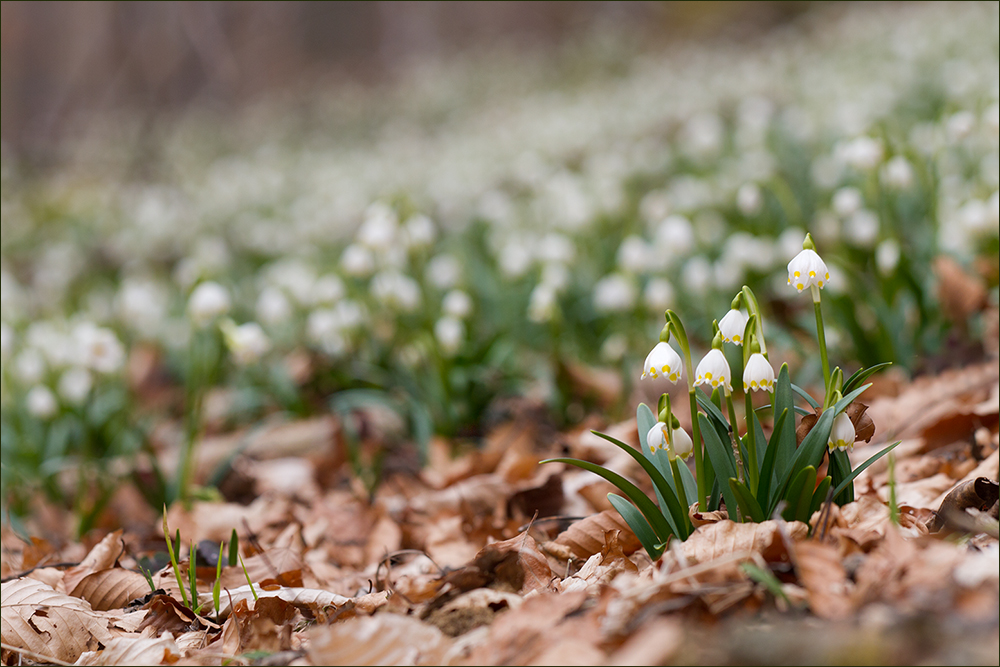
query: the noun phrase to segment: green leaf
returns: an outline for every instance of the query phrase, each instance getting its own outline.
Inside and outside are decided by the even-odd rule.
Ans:
[[[697,399],[699,406],[703,409],[728,432],[730,426],[727,420],[717,405],[704,393],[696,390]]]
[[[820,483],[813,493],[812,501],[808,509],[808,513],[805,519],[800,519],[807,523],[814,513],[820,509],[827,496],[832,483],[832,479],[828,474]]]
[[[743,571],[753,580],[763,585],[774,597],[782,599],[791,604],[782,588],[781,583],[773,573],[768,570],[763,569],[751,562],[744,562],[740,566]]]
[[[791,389],[806,401],[814,410],[820,408],[821,404],[814,399],[804,389],[793,383],[790,385]]]
[[[775,477],[775,463],[782,431],[786,426],[788,420],[789,412],[786,408],[778,415],[771,438],[766,447],[762,460],[757,496],[766,506],[770,506],[772,484]]]
[[[860,369],[850,376],[843,384],[842,392],[850,392],[855,386],[859,385],[875,373],[887,367],[892,365],[892,362],[883,362],[870,367],[866,369]]]
[[[229,548],[228,557],[228,563],[230,567],[235,567],[238,562],[239,539],[235,527],[232,531]]]
[[[877,460],[895,448],[902,441],[897,441],[877,453],[853,470],[848,477],[841,482],[834,490],[835,499],[843,490],[847,488],[847,485],[852,483],[855,478]]]
[[[832,482],[839,486],[851,473],[851,464],[849,455],[844,451],[838,449],[829,453],[829,471],[832,478]],[[847,485],[839,496],[834,496],[834,501],[841,506],[854,500],[854,492],[853,485]]]
[[[816,469],[812,466],[807,466],[795,475],[783,496],[787,505],[782,513],[783,518],[788,521],[794,520],[800,504],[804,502],[808,507],[811,501],[813,488],[815,481]]]
[[[631,482],[614,472],[588,461],[568,458],[555,458],[541,461],[540,463],[559,462],[573,465],[597,474],[611,483],[624,493],[639,509],[645,517],[661,542],[665,542],[674,531],[664,515],[642,491]]]
[[[774,415],[781,415],[783,411],[788,411],[788,421],[792,427],[781,430],[775,429],[768,447],[775,447],[774,465],[773,470],[779,482],[784,479],[796,450],[796,445],[794,429],[794,402],[787,364],[782,364],[775,387],[775,404]],[[772,487],[772,500],[777,490]],[[781,487],[780,483],[776,486]]]
[[[676,495],[681,496],[678,492],[669,463],[669,456],[667,452],[659,449],[655,452],[651,452],[646,444],[648,432],[655,426],[657,420],[650,408],[641,402],[637,408],[637,425],[640,447],[644,456],[654,464]],[[658,487],[654,485],[659,505],[662,509],[667,507],[666,501]]]
[[[678,466],[682,480],[682,484],[684,492],[684,503],[685,507],[689,507],[697,501],[697,482],[695,478],[687,464],[681,462]]]
[[[726,480],[737,477],[737,473],[735,461],[731,448],[724,444],[713,421],[703,414],[699,413],[698,418],[700,423],[702,436],[705,443],[705,448],[716,472],[720,489],[728,510],[732,513],[738,505],[736,497],[728,483],[722,483],[721,480]]]
[[[645,451],[639,453],[632,447],[610,436],[596,431],[591,432],[617,446],[628,454],[641,465],[653,483],[662,504],[660,512],[670,524],[674,533],[683,540],[690,534],[686,508],[681,505],[674,488],[672,471],[666,473],[671,481],[645,456]],[[666,452],[658,452],[660,460],[666,458]]]
[[[745,483],[741,482],[735,478],[729,478],[728,484],[733,493],[745,519],[749,518],[756,523],[764,522],[764,514],[759,504]]]
[[[662,554],[664,550],[648,522],[639,510],[625,498],[613,493],[608,493],[608,499],[632,530],[652,560],[656,561]]]

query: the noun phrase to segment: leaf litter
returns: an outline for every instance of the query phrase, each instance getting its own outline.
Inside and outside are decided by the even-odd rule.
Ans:
[[[185,583],[192,565],[187,545],[202,542],[227,542],[234,527],[239,535],[243,565],[221,567],[219,606],[214,603],[215,562],[194,564],[200,610],[186,608],[170,565],[155,559],[165,548],[157,520],[143,525],[109,505],[100,539],[74,543],[55,528],[72,522],[50,515],[31,527],[37,533],[28,542],[3,527],[3,664],[146,664],[366,664],[594,664],[864,662],[996,662],[1000,592],[997,531],[998,377],[995,361],[899,385],[884,384],[858,416],[871,419],[877,430],[851,454],[854,466],[898,438],[894,472],[881,460],[858,477],[854,503],[825,506],[805,522],[733,523],[724,512],[689,512],[698,530],[684,543],[672,541],[659,561],[651,562],[626,524],[607,504],[604,484],[583,470],[537,465],[540,459],[567,452],[634,475],[633,464],[583,431],[558,434],[521,416],[495,427],[481,448],[451,456],[448,441],[433,440],[425,470],[388,474],[371,498],[327,467],[345,460],[334,417],[257,429],[232,465],[255,489],[249,498],[198,502],[189,510],[174,505],[166,518],[185,540],[179,567]],[[203,456],[229,457],[248,437],[216,435]],[[599,426],[628,440],[636,422]],[[153,595],[139,562],[155,563]],[[890,482],[895,483],[896,519],[890,506]]]

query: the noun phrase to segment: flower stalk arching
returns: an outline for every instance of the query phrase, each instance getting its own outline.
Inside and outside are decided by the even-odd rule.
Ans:
[[[699,506],[707,506],[708,494],[705,468],[703,447],[698,416],[697,396],[694,381],[695,377],[692,361],[689,341],[682,323],[678,315],[673,310],[666,310],[665,316],[669,330],[676,340],[678,345],[681,349],[681,354],[685,367],[687,377],[692,425],[692,438],[694,443],[695,473]]]
[[[668,457],[675,484],[675,488],[679,496],[683,499],[683,480],[680,474],[677,461],[678,457],[675,447],[675,438],[674,431],[680,428],[679,422],[675,425],[676,417],[671,413],[670,398],[668,394],[664,393],[659,402],[659,412],[658,417],[665,425],[665,430],[666,440],[668,447]]]

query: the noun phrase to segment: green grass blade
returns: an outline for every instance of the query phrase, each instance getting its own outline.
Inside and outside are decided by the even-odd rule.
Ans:
[[[659,546],[660,542],[648,522],[639,510],[625,498],[613,493],[609,493],[607,498],[629,526],[654,562],[663,554],[664,547]]]
[[[757,523],[764,521],[764,514],[757,500],[745,483],[741,482],[734,478],[729,478],[728,483],[745,518],[748,518]]]
[[[842,392],[850,392],[855,387],[859,385],[875,373],[887,367],[892,365],[892,362],[883,362],[870,367],[866,369],[860,369],[853,374],[844,382]]]
[[[853,470],[848,477],[841,482],[834,490],[834,499],[847,488],[847,485],[852,483],[855,478],[877,460],[887,454],[902,442],[898,441],[883,449]]]
[[[588,461],[568,458],[555,458],[541,461],[540,463],[559,462],[573,465],[597,474],[611,483],[624,493],[626,497],[636,505],[645,517],[660,541],[665,542],[674,531],[665,516],[645,494],[631,482],[614,472]]]
[[[198,601],[196,577],[197,579],[196,566],[197,553],[194,544],[192,541],[189,546],[189,571],[188,569],[191,596],[192,604]]]
[[[239,541],[238,535],[235,527],[232,531],[229,547],[228,560],[229,567],[234,567],[238,564]]]
[[[743,562],[740,567],[751,579],[763,585],[774,597],[782,599],[790,605],[792,604],[783,590],[781,583],[773,573],[768,570],[763,569],[751,562]]]

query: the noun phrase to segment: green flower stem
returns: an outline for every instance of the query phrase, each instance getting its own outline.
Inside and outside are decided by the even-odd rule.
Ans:
[[[708,496],[707,480],[705,470],[703,444],[701,439],[696,391],[694,384],[694,369],[692,361],[689,342],[684,328],[679,316],[671,310],[666,310],[665,317],[671,332],[681,349],[689,389],[690,411],[692,426],[693,449],[695,458],[695,475],[697,486],[699,507],[707,508]]]
[[[830,371],[825,334],[821,309],[821,303],[820,290],[816,285],[812,285],[811,289],[817,326],[817,331],[821,360],[824,383],[829,383]]]
[[[734,405],[732,399],[731,392],[724,390],[725,398],[729,415],[730,423],[729,431],[733,445],[734,455],[736,459],[738,479],[743,482],[745,478],[745,467],[739,443],[739,439]]]
[[[746,436],[747,451],[749,460],[747,466],[747,475],[751,492],[756,496],[759,478],[759,466],[756,448],[755,429],[753,426],[753,405],[751,393],[747,392],[745,395],[745,414]]]

